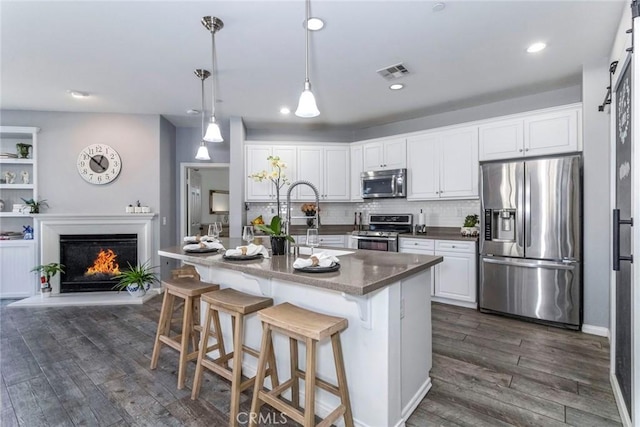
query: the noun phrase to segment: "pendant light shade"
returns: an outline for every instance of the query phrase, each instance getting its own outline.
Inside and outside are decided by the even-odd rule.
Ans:
[[[204,16],[201,21],[202,25],[208,30],[210,31],[212,43],[212,87],[211,114],[208,126],[203,138],[204,141],[211,142],[223,142],[224,140],[221,134],[220,128],[215,118],[215,104],[216,100],[215,96],[216,82],[216,63],[215,40],[215,34],[225,26],[222,20],[216,17],[210,16]]]
[[[204,80],[210,76],[210,72],[206,70],[202,69],[195,69],[194,73],[201,81],[201,135],[204,136],[205,122],[205,103],[204,84]],[[200,141],[200,145],[196,154],[195,159],[200,160],[211,160],[204,138]]]
[[[294,114],[299,117],[308,118],[316,117],[321,114],[317,107],[315,97],[312,92],[309,77],[309,33],[310,31],[305,24],[304,31],[305,29],[305,41],[306,45],[305,52],[305,78],[304,89],[299,99],[298,106]],[[310,10],[310,0],[306,0],[306,18],[305,23],[309,22]]]

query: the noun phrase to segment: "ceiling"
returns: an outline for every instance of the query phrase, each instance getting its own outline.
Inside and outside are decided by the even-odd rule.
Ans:
[[[581,64],[608,57],[626,0],[590,1],[445,1],[445,9],[434,13],[435,1],[348,1],[312,0],[310,13],[325,20],[325,29],[311,34],[311,83],[322,115],[307,120],[278,112],[283,105],[295,110],[304,82],[304,1],[83,1],[0,1],[1,30],[0,107],[4,109],[57,111],[162,114],[177,126],[200,126],[200,117],[187,115],[186,110],[200,108],[200,81],[192,74],[195,68],[211,69],[211,37],[199,21],[205,14],[220,17],[226,26],[216,35],[218,70],[216,115],[221,122],[232,116],[242,116],[247,127],[351,128],[356,129],[581,83]],[[406,88],[393,92],[375,70],[402,62],[411,73],[399,79]],[[526,47],[534,41],[546,41],[548,48],[537,54],[527,54]],[[91,93],[89,98],[76,100],[67,93],[69,89]],[[207,80],[207,100],[210,96],[211,78]]]

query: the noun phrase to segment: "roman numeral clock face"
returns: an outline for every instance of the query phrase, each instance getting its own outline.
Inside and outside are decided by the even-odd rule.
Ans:
[[[77,164],[77,168],[80,175],[84,180],[92,184],[100,185],[109,183],[116,179],[120,172],[122,166],[119,154],[110,146],[103,144],[94,144],[88,146],[81,151],[78,157]]]

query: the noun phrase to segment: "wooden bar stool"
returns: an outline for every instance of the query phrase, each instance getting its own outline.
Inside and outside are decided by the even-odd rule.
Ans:
[[[172,271],[172,278],[162,281],[165,290],[152,356],[150,368],[156,369],[162,345],[165,344],[179,352],[178,389],[184,388],[187,361],[196,359],[198,354],[200,323],[200,298],[201,294],[219,289],[219,285],[201,282],[200,277],[193,267],[186,267]],[[172,319],[175,310],[180,307],[174,307],[176,297],[182,299],[183,316],[180,334],[175,336],[170,336]],[[193,350],[189,353],[189,343],[190,339]]]
[[[244,340],[244,317],[274,304],[272,299],[248,294],[229,288],[206,293],[201,296],[206,305],[205,322],[203,328],[197,362],[191,398],[196,399],[199,394],[204,367],[231,381],[231,397],[229,425],[234,426],[238,425],[237,417],[239,409],[240,393],[254,384],[255,376],[242,382],[242,360],[245,353],[258,358],[265,356],[265,363],[269,363],[269,369],[263,375],[264,382],[264,376],[270,376],[274,387],[279,385],[273,348],[266,349],[261,353],[243,344]],[[216,334],[221,338],[220,325],[218,317],[219,312],[227,313],[232,317],[233,339],[233,352],[225,353],[224,345],[220,340],[212,346],[208,346],[208,341],[211,331],[212,321]],[[206,357],[207,352],[219,349],[219,357],[213,360]],[[229,359],[233,359],[232,369],[228,367]]]
[[[329,426],[343,415],[346,427],[354,427],[349,397],[340,338],[340,332],[347,328],[349,322],[344,318],[330,316],[304,309],[288,303],[283,304],[261,310],[258,314],[263,323],[263,332],[260,357],[257,371],[251,408],[251,414],[258,414],[262,404],[266,403],[306,427],[315,426],[315,386],[319,387],[341,398],[341,404],[324,419],[318,426]],[[289,337],[291,364],[291,378],[278,386],[274,386],[271,391],[263,390],[263,385],[266,367],[266,349],[273,348],[272,339],[272,331],[281,333]],[[316,354],[317,342],[328,337],[331,337],[338,384],[334,385],[316,377]],[[306,372],[298,368],[298,340],[306,343]],[[305,380],[305,404],[304,413],[299,410],[299,379]],[[290,387],[293,406],[277,398]],[[250,426],[256,426],[256,417],[250,417]]]

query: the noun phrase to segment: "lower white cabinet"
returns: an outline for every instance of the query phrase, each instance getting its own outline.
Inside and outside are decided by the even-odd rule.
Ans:
[[[0,298],[18,298],[29,297],[35,295],[37,288],[37,275],[30,270],[36,265],[35,240],[14,240],[0,242]]]
[[[346,235],[323,235],[319,235],[320,246],[335,247],[346,248],[347,246],[346,240],[348,236]],[[300,245],[306,245],[306,235],[295,236],[296,243]]]
[[[477,250],[475,242],[465,241],[400,238],[399,249],[400,253],[409,253],[442,256],[444,261],[432,268],[432,294],[434,301],[472,307],[477,307]]]

